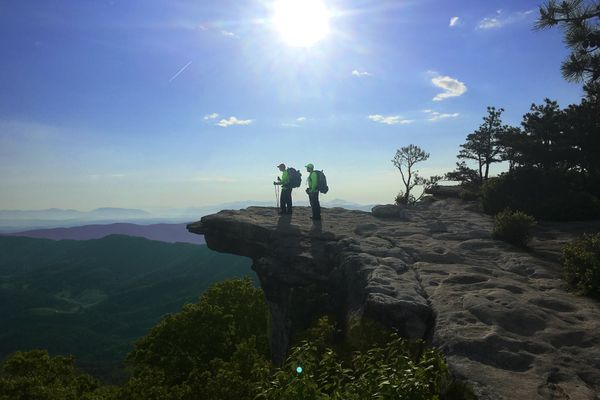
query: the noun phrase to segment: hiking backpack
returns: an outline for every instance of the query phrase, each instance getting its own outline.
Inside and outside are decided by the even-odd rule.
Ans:
[[[322,193],[325,194],[327,193],[329,189],[327,184],[327,180],[325,175],[323,171],[315,170],[317,174],[317,190]]]
[[[287,171],[288,171],[289,177],[289,185],[291,188],[295,188],[300,187],[302,179],[301,178],[301,173],[297,170],[294,168],[289,167]]]

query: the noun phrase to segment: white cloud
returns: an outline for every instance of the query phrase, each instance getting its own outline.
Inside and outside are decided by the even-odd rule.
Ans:
[[[453,27],[459,24],[459,17],[457,16],[455,16],[451,18],[449,24],[450,27]]]
[[[414,120],[404,119],[399,116],[385,116],[377,114],[373,115],[369,115],[368,117],[371,121],[378,122],[384,124],[390,125],[405,124],[409,124],[414,122]]]
[[[530,10],[514,12],[509,14],[504,13],[503,10],[497,10],[495,16],[491,17],[486,17],[479,21],[477,25],[477,29],[481,29],[485,30],[490,29],[496,29],[501,28],[507,25],[521,21],[526,19],[536,10]]]
[[[350,73],[354,76],[359,77],[372,76],[372,74],[366,71],[360,71],[355,69]]]
[[[205,115],[203,119],[206,120],[210,120],[215,119],[220,115],[217,113],[213,113],[211,114]]]
[[[424,113],[429,114],[429,116],[428,120],[431,121],[437,121],[443,119],[451,118],[455,118],[459,116],[461,114],[457,113],[441,113],[428,109],[427,110],[423,110]]]
[[[240,120],[235,117],[236,116],[232,116],[227,119],[221,119],[216,125],[220,126],[225,128],[234,125],[249,125],[254,121],[249,119],[247,120]]]
[[[460,96],[467,91],[467,86],[463,83],[454,78],[447,76],[438,76],[431,79],[434,85],[444,90],[444,92],[438,94],[432,99],[435,101],[441,101],[447,98]]]
[[[223,30],[221,30],[221,34],[225,36],[234,38],[238,38],[238,36],[234,33],[229,31]]]
[[[306,121],[306,117],[299,117],[295,120],[298,122],[302,122]]]
[[[478,29],[488,29],[499,28],[504,25],[503,24],[500,19],[494,18],[488,18],[486,17],[481,20],[478,24]]]

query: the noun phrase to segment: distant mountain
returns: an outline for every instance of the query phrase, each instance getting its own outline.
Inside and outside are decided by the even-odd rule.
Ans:
[[[43,210],[0,210],[0,233],[6,234],[34,230],[74,227],[97,224],[134,223],[139,225],[162,224],[177,224],[193,222],[199,220],[202,216],[215,213],[225,209],[242,209],[251,206],[275,207],[275,199],[271,201],[260,201],[246,200],[205,206],[182,208],[157,208],[150,211],[138,209],[112,208],[101,208],[89,211],[81,211],[69,209],[59,209],[55,208]],[[321,204],[325,207],[341,207],[369,212],[373,205],[362,205],[341,199],[327,200],[327,196],[321,196]],[[307,196],[301,191],[295,191],[293,197],[295,206],[304,207],[308,206]]]
[[[87,225],[75,227],[32,230],[14,233],[10,233],[11,236],[21,236],[33,238],[37,238],[57,240],[82,240],[99,239],[112,234],[116,234],[146,238],[147,239],[170,243],[175,243],[177,242],[195,244],[205,244],[204,240],[202,236],[189,233],[185,223],[181,224],[162,224],[140,225],[128,223],[116,223],[114,224],[105,224]]]
[[[249,259],[215,252],[205,246],[181,243],[171,244],[128,236],[112,235],[101,239],[84,241],[36,239],[10,236],[0,237],[0,360],[13,351],[44,348],[55,354],[74,354],[87,371],[113,382],[123,375],[123,361],[135,340],[143,335],[164,316],[179,311],[185,303],[195,302],[200,294],[212,283],[235,277],[250,276],[256,281]]]
[[[113,208],[100,208],[89,211],[81,211],[70,209],[64,209],[53,208],[42,210],[0,210],[0,220],[58,220],[81,219],[85,220],[120,219],[130,219],[149,218],[153,215],[143,210],[135,209]]]

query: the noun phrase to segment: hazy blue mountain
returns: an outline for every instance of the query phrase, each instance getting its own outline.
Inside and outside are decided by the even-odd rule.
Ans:
[[[164,316],[180,310],[183,304],[196,301],[197,297],[212,283],[233,277],[251,276],[255,279],[250,259],[213,252],[205,246],[182,243],[171,244],[128,236],[112,235],[101,239],[83,241],[38,239],[8,236],[0,238],[0,359],[14,351],[45,347],[53,354],[74,354],[87,371],[111,379],[118,378],[123,372],[121,364],[135,339],[142,336]]]
[[[271,201],[260,201],[246,200],[205,206],[181,208],[155,208],[150,211],[137,209],[111,208],[102,208],[90,211],[82,211],[67,209],[27,210],[0,210],[0,232],[5,234],[33,230],[74,227],[96,224],[133,223],[140,225],[161,224],[177,224],[193,222],[199,220],[202,216],[215,213],[225,209],[241,209],[251,206],[275,207],[275,198]],[[363,205],[339,199],[329,200],[326,195],[320,197],[323,207],[340,207],[365,211],[370,211],[373,205]],[[305,193],[301,190],[294,190],[294,206],[306,207],[309,205]]]
[[[116,223],[114,224],[99,224],[74,227],[33,230],[9,234],[12,236],[19,236],[57,240],[83,240],[98,239],[113,234],[133,236],[170,243],[183,242],[181,243],[201,244],[205,243],[203,237],[199,235],[189,233],[185,223],[181,224],[162,224],[140,225],[128,223]]]
[[[123,218],[125,219],[148,218],[153,216],[146,211],[137,209],[113,208],[100,208],[89,211],[81,211],[70,209],[64,209],[52,208],[43,210],[0,210],[0,220],[58,220],[81,219],[116,219]]]

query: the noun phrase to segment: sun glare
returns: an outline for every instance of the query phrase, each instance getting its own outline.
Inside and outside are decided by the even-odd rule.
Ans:
[[[285,42],[292,46],[305,47],[310,47],[325,37],[329,31],[329,13],[323,1],[321,0],[276,0],[274,4],[273,23]]]

